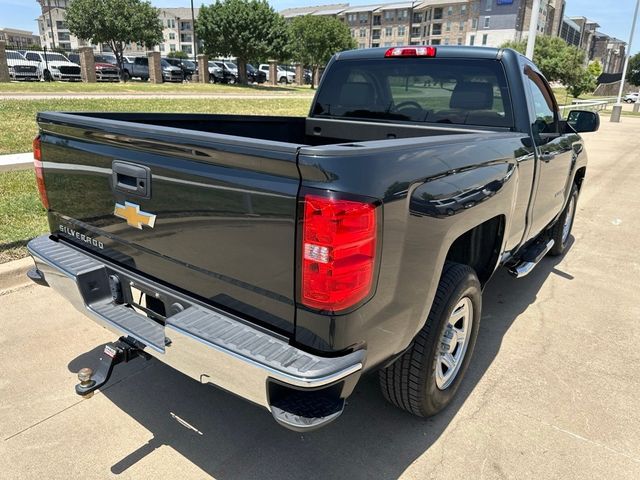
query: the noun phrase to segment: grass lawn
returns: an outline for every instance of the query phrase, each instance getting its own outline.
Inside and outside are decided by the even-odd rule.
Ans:
[[[314,91],[308,86],[300,87],[292,86],[246,85],[248,86],[218,84],[184,83],[180,84],[172,83],[154,84],[134,80],[124,83],[47,82],[18,82],[0,83],[0,94],[48,94],[65,93],[90,94],[94,93],[125,94],[160,94],[164,93],[179,94],[240,94],[244,95],[251,94],[302,94],[307,93],[311,95]]]
[[[41,205],[37,191],[34,172],[30,171],[8,172],[0,174],[0,263],[23,257],[26,253],[25,245],[28,240],[46,231],[48,226],[44,209]]]
[[[35,117],[37,112],[49,110],[58,111],[141,111],[150,112],[251,114],[276,115],[295,115],[304,116],[308,111],[311,99],[290,98],[272,99],[230,99],[187,99],[183,100],[141,99],[128,100],[106,99],[83,100],[75,99],[33,100],[14,100],[0,101],[0,154],[27,152],[31,150],[31,142],[37,131]],[[24,246],[28,240],[47,230],[45,211],[40,204],[32,171],[0,173],[0,263],[25,256],[27,251]]]

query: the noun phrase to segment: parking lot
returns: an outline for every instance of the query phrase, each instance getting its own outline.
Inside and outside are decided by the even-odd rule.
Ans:
[[[471,368],[454,404],[434,419],[417,419],[387,404],[379,392],[375,375],[364,379],[357,388],[344,415],[329,427],[302,435],[277,426],[268,412],[211,386],[200,384],[155,361],[139,360],[117,367],[109,386],[86,401],[73,393],[78,369],[91,365],[103,344],[115,337],[75,311],[65,300],[46,288],[30,286],[0,293],[0,453],[2,478],[215,478],[219,479],[350,478],[491,478],[640,479],[640,414],[636,405],[640,394],[640,296],[638,289],[640,238],[640,118],[625,117],[619,125],[603,117],[600,132],[585,135],[590,162],[574,228],[572,246],[564,258],[547,258],[528,276],[517,281],[500,269],[485,290],[482,326]]]

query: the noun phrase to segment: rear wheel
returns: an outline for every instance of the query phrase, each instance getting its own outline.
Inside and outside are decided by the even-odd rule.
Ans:
[[[286,84],[288,83],[287,80],[286,76],[284,76],[280,78],[279,81],[280,84]]]
[[[444,268],[427,322],[414,339],[409,349],[392,364],[381,370],[379,375],[382,392],[386,399],[393,404],[415,415],[424,417],[434,415],[446,407],[452,400],[463,379],[471,357],[479,329],[481,310],[481,288],[480,283],[473,269],[465,265],[447,262]]]
[[[550,231],[550,238],[554,240],[554,244],[548,254],[552,256],[557,256],[561,255],[566,251],[576,212],[578,195],[579,191],[577,186],[574,184],[571,190],[570,196],[562,213]]]

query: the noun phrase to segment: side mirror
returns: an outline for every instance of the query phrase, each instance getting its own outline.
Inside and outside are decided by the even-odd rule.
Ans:
[[[598,112],[583,110],[571,110],[567,116],[567,123],[577,132],[594,132],[598,130],[600,123]]]

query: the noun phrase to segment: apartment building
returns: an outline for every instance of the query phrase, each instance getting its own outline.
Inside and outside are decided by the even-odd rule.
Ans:
[[[35,45],[40,45],[40,35],[34,35],[32,31],[9,28],[0,28],[0,40],[4,40],[8,46],[16,48],[26,48]]]
[[[111,52],[109,45],[94,45],[87,41],[81,40],[71,34],[65,22],[65,12],[70,0],[37,0],[41,7],[41,14],[37,19],[42,45],[52,48],[58,48],[68,51],[72,51],[84,46],[90,46],[97,52]],[[159,20],[162,24],[163,30],[163,41],[155,49],[165,54],[177,51],[182,51],[191,56],[194,55],[194,27],[190,8],[161,8],[159,14]],[[125,46],[125,55],[137,56],[145,54],[148,49],[140,43],[130,43]],[[194,13],[197,19],[199,9],[194,9]]]

